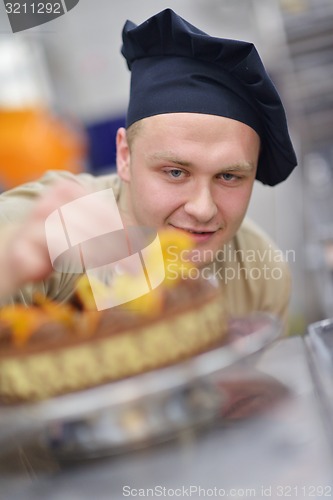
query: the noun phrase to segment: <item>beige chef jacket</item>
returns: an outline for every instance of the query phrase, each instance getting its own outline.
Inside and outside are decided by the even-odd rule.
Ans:
[[[224,300],[228,311],[231,316],[240,317],[256,311],[269,312],[282,318],[287,332],[287,313],[290,294],[291,282],[289,270],[285,257],[268,236],[251,221],[246,218],[234,238],[217,253],[216,259],[210,266],[210,273],[214,275],[224,291]],[[0,195],[0,230],[5,234],[6,230],[18,222],[23,221],[32,208],[34,202],[52,183],[61,178],[66,178],[85,186],[91,191],[96,191],[112,188],[117,200],[121,187],[121,181],[115,173],[102,176],[95,176],[85,173],[77,175],[62,171],[50,171],[40,180],[26,184],[6,192]],[[72,296],[78,275],[73,273],[69,267],[66,273],[54,272],[50,278],[37,284],[29,284],[21,289],[14,295],[1,300],[1,304],[16,303],[31,304],[34,293],[38,291],[44,293],[50,298],[62,302],[66,301]]]

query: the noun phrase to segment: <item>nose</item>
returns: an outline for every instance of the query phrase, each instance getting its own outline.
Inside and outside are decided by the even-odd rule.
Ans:
[[[184,204],[184,209],[186,213],[194,218],[198,221],[204,223],[208,222],[216,215],[217,211],[217,207],[211,193],[209,187],[201,187],[196,190],[192,192],[190,197],[188,201]]]

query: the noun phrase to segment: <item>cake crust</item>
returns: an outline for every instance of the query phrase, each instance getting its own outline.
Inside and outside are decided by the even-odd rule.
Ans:
[[[131,376],[179,362],[208,349],[222,340],[226,332],[226,321],[221,292],[215,288],[187,282],[178,286],[178,298],[174,291],[170,294],[169,303],[162,315],[146,317],[118,310],[76,312],[75,322],[65,328],[51,322],[40,327],[24,345],[18,347],[8,341],[8,331],[0,337],[0,399],[1,403],[15,403],[30,402],[84,389]],[[185,297],[180,302],[179,297]]]

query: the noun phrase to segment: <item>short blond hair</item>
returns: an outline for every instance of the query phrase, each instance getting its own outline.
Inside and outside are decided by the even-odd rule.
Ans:
[[[126,135],[129,148],[131,150],[135,138],[138,134],[142,127],[142,120],[137,120],[139,121],[135,122],[129,126],[126,130]]]

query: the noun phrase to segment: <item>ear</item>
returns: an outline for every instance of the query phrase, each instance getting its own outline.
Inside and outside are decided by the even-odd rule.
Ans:
[[[116,157],[117,171],[119,176],[123,181],[128,182],[130,181],[130,152],[127,139],[126,132],[126,128],[119,128],[117,132],[116,141]]]

